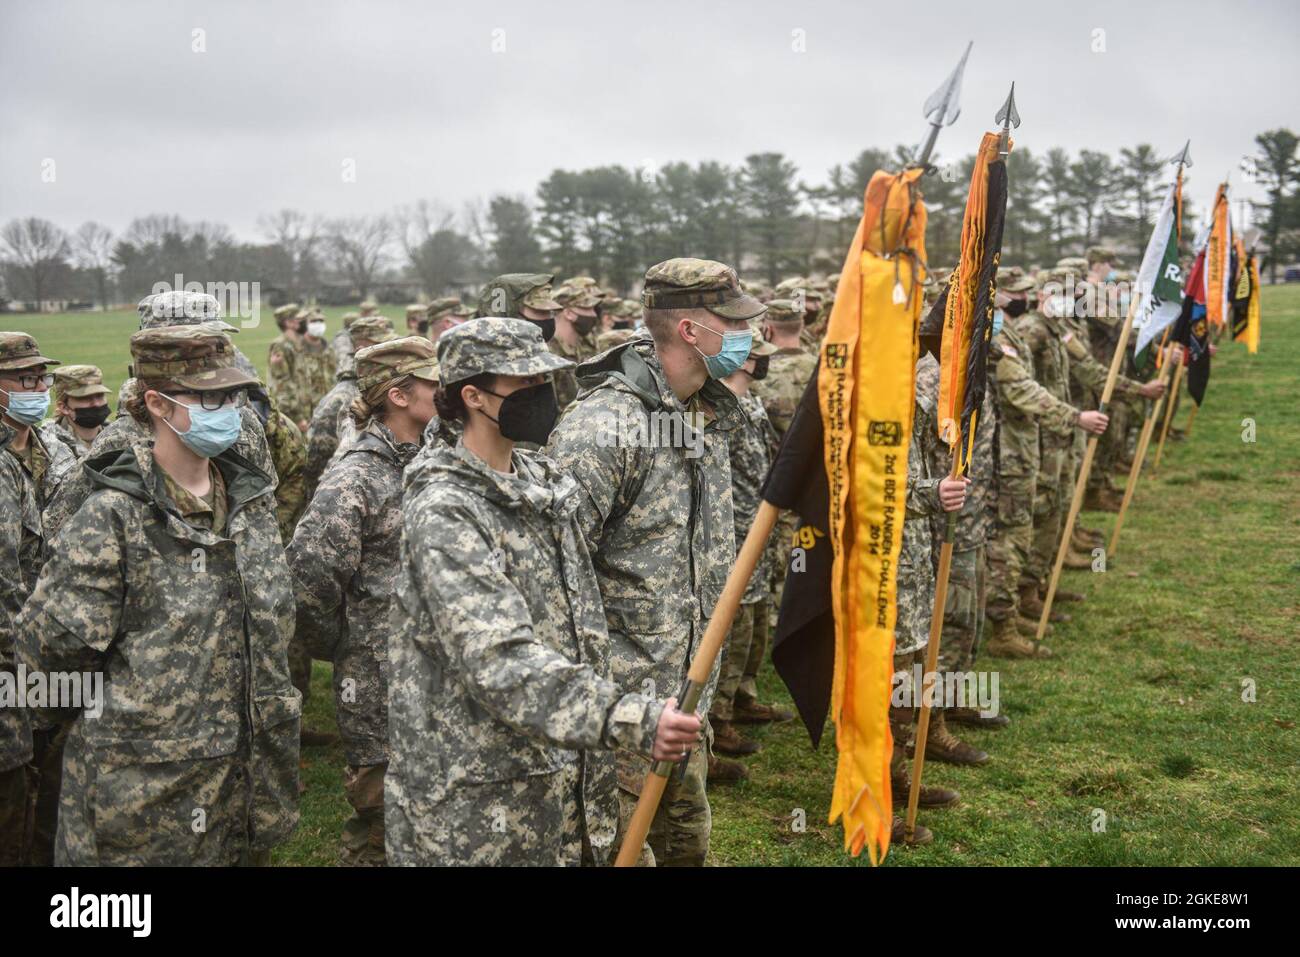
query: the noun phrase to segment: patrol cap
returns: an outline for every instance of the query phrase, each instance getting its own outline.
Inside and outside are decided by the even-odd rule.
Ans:
[[[102,372],[98,367],[86,364],[74,364],[61,367],[54,372],[54,389],[60,397],[81,398],[108,394],[110,390],[103,385]]]
[[[639,335],[636,330],[628,329],[611,329],[600,333],[596,336],[595,345],[598,352],[604,352],[635,338]]]
[[[446,315],[455,315],[457,308],[461,306],[459,298],[451,296],[434,299],[426,308],[426,315],[429,320],[435,320]]]
[[[1034,290],[1038,287],[1036,281],[1031,277],[1022,275],[1018,277],[1010,277],[1004,282],[999,278],[997,286],[999,291],[1010,293],[1029,292]]]
[[[1079,274],[1087,272],[1089,261],[1083,257],[1067,257],[1059,260],[1056,264],[1055,269]]]
[[[690,258],[678,258],[655,264],[646,272],[642,298],[643,305],[649,309],[703,308],[727,320],[747,320],[762,315],[766,308],[757,298],[743,291],[736,270],[720,262]]]
[[[1113,248],[1104,246],[1095,246],[1088,249],[1085,256],[1087,264],[1090,265],[1104,261],[1114,264],[1118,258],[1118,254]]]
[[[42,365],[60,365],[58,361],[41,355],[35,339],[24,332],[0,332],[0,371],[19,370]]]
[[[277,324],[281,325],[288,320],[296,318],[296,317],[302,307],[296,302],[291,302],[278,307],[274,310],[273,316]]]
[[[573,285],[572,281],[559,287],[554,294],[554,299],[564,308],[595,310],[601,301],[594,283],[589,285]]]
[[[803,322],[803,312],[796,309],[794,301],[782,298],[769,300],[767,306],[766,319],[777,322]]]
[[[356,312],[348,312],[343,315],[342,320],[343,330],[350,330],[352,324],[361,316]]]
[[[414,303],[406,306],[405,313],[407,320],[413,319],[421,319],[426,318],[427,306],[419,303]]]
[[[574,363],[549,351],[537,324],[523,319],[504,317],[485,317],[470,320],[453,328],[440,337],[437,344],[437,354],[444,382],[455,383],[483,373],[524,376],[549,373],[571,367]]]
[[[215,391],[259,384],[257,378],[249,375],[236,365],[234,345],[228,336],[206,324],[170,326],[140,330],[130,337],[130,348],[133,360],[133,376],[142,380],[167,382],[187,391]]]
[[[348,331],[353,341],[362,340],[367,340],[374,344],[397,338],[391,322],[387,317],[377,315],[356,318]]]
[[[439,364],[436,359],[434,345],[425,336],[407,336],[392,339],[369,346],[356,353],[357,386],[363,392],[388,380],[410,375],[431,382],[439,382]]]
[[[372,314],[378,310],[378,304],[372,299],[368,298],[359,303],[358,307],[362,315]]]
[[[544,311],[558,311],[562,306],[552,298],[551,289],[554,275],[544,274],[515,273],[498,276],[488,282],[480,294],[478,312],[480,316],[498,316],[519,317],[522,306]]]
[[[750,352],[750,357],[761,357],[770,356],[779,352],[778,348],[773,345],[764,338],[762,331],[751,323],[752,342]]]
[[[140,312],[141,316],[140,329],[151,329],[189,325],[210,324],[211,331],[230,332],[238,330],[221,320],[221,303],[213,296],[205,293],[181,290],[174,290],[147,297],[148,306],[144,309],[146,300],[142,300]]]

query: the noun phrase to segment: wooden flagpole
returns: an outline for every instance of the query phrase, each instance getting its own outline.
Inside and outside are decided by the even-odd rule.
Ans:
[[[1034,640],[1035,648],[1040,644],[1044,635],[1071,538],[1071,533],[1080,511],[1098,441],[1100,436],[1092,433],[1088,439],[1084,455],[1076,481],[1068,516],[1064,524],[1051,577]],[[1116,345],[1097,411],[1105,412],[1114,389],[1131,332],[1140,296],[1132,298],[1119,340]]]
[[[921,688],[912,693],[921,695],[921,708],[917,728],[905,831],[905,842],[912,842],[918,808],[931,708],[929,695],[925,693],[926,679],[933,675],[936,686],[938,682],[936,669],[945,611],[955,534],[956,512],[947,512],[945,523],[945,529],[936,576],[936,586],[928,641],[926,666],[922,676]],[[953,465],[948,478],[957,478],[960,449],[960,433],[952,448]]]
[[[1163,404],[1168,400],[1168,389],[1154,404],[1150,413],[1146,416],[1124,492],[1122,503],[1115,522],[1107,552],[1107,559],[1113,558],[1117,552],[1117,544],[1126,513],[1136,489],[1155,423],[1163,408]],[[1161,370],[1160,378],[1167,382],[1172,359],[1167,359],[1165,368]]]
[[[1152,474],[1155,478],[1159,468],[1166,439],[1171,423],[1176,398],[1178,394],[1184,370],[1184,366],[1181,356],[1169,391],[1169,398],[1165,409],[1165,413]]]
[[[765,548],[779,513],[778,508],[765,500],[760,502],[757,513],[728,577],[678,696],[678,711],[693,712],[709,679],[715,661],[730,629],[749,581]],[[661,761],[654,764],[644,780],[639,798],[618,852],[615,867],[630,867],[636,864],[670,776],[678,764],[672,761]]]

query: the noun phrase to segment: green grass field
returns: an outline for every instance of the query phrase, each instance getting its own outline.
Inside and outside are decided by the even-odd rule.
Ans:
[[[937,838],[928,848],[892,850],[886,865],[1300,865],[1300,807],[1295,798],[1300,739],[1295,723],[1300,692],[1300,547],[1300,421],[1294,410],[1300,361],[1300,287],[1265,287],[1261,353],[1251,358],[1240,345],[1224,344],[1215,360],[1207,400],[1189,439],[1168,445],[1159,478],[1145,475],[1125,524],[1118,557],[1105,573],[1067,572],[1063,586],[1090,596],[1049,640],[1057,655],[1046,661],[980,663],[999,671],[1002,708],[1014,723],[1001,732],[960,730],[994,759],[981,770],[928,764],[925,779],[961,790],[959,807],[921,815]],[[815,753],[797,722],[754,732],[765,750],[748,760],[752,779],[742,785],[711,790],[714,819],[712,858],[717,865],[837,865],[855,863],[843,852],[840,828],[826,823],[835,755],[831,733]],[[102,315],[0,317],[0,326],[24,328],[55,358],[100,364],[113,390],[125,375],[127,337],[136,325],[133,312]],[[348,811],[340,783],[342,752],[335,747],[304,750],[302,821],[294,838],[275,853],[279,864],[333,864],[340,826]],[[317,664],[307,722],[319,728],[332,724],[328,665]],[[237,338],[240,346],[261,368],[275,328],[269,321]],[[769,699],[789,701],[769,666],[762,679]],[[1087,514],[1085,523],[1109,529],[1113,515]],[[1256,442],[1242,441],[1246,418],[1255,422]],[[1096,808],[1107,816],[1103,833],[1092,828]],[[1255,701],[1242,701],[1245,682],[1254,683]],[[1185,424],[1191,404],[1184,398],[1177,423]],[[329,311],[332,333],[345,309]],[[801,813],[807,828],[791,827]]]

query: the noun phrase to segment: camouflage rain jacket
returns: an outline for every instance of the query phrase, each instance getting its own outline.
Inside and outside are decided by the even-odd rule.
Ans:
[[[686,406],[671,391],[651,341],[637,338],[578,367],[579,395],[550,438],[551,454],[576,478],[579,488],[578,521],[595,566],[611,640],[611,674],[617,685],[656,697],[676,696],[736,557],[727,431],[743,425],[737,398],[721,383],[709,379]],[[620,785],[637,793],[649,763],[635,755],[619,754]],[[697,710],[707,713],[718,674],[716,664]]]
[[[415,445],[397,442],[390,429],[373,419],[350,451],[330,470],[299,524],[286,554],[294,577],[298,629],[314,658],[333,662],[336,712],[348,763],[354,766],[376,765],[388,760],[388,651],[391,609],[398,570],[401,527],[402,471],[419,449]]]
[[[497,473],[462,445],[426,446],[407,470],[397,612],[403,622],[390,641],[390,760],[385,785],[387,854],[393,864],[578,864],[584,831],[598,863],[606,857],[616,834],[617,804],[612,748],[650,753],[662,706],[610,680],[609,645],[599,591],[578,522],[578,486],[545,456],[515,449],[512,475]]]
[[[15,432],[0,422],[0,673],[12,675],[16,664],[14,624],[32,587],[46,555],[40,513],[33,484],[25,471],[6,449]],[[32,758],[32,741],[29,717],[25,709],[2,707],[0,711],[0,771],[9,770],[25,763]]]
[[[147,441],[136,440],[121,450],[88,456],[82,467],[94,490],[61,531],[17,626],[26,660],[48,671],[102,671],[105,699],[101,716],[83,712],[73,723],[66,747],[55,860],[66,865],[232,865],[283,840],[296,825],[300,697],[289,681],[286,651],[293,626],[293,597],[274,516],[273,479],[231,450],[214,459],[226,486],[228,519],[222,535],[187,524],[167,494]]]

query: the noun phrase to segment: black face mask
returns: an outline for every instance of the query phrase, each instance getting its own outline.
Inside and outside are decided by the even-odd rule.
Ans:
[[[294,328],[297,334],[301,335],[305,335],[307,331],[307,324],[305,323],[295,324]]]
[[[105,405],[78,408],[73,411],[73,420],[77,426],[88,429],[99,427],[106,422],[110,414],[109,406]]]
[[[635,329],[635,324],[631,321],[615,321],[612,328],[616,330],[626,330],[631,331]]]
[[[553,383],[547,382],[521,389],[504,397],[492,392],[487,393],[503,399],[499,412],[499,418],[493,419],[504,438],[514,441],[544,445],[552,432],[559,415],[559,409]]]
[[[556,323],[554,318],[549,318],[545,320],[534,320],[530,319],[526,321],[532,322],[541,329],[544,341],[548,342],[555,336]]]
[[[586,336],[594,328],[597,321],[597,317],[578,316],[573,321],[575,331],[581,336]]]
[[[1003,311],[1008,316],[1013,318],[1022,315],[1028,311],[1028,301],[1024,299],[1013,299],[1008,302]]]
[[[755,359],[755,366],[754,370],[751,374],[751,378],[755,380],[761,380],[767,377],[769,369],[769,356],[757,356]]]
[[[430,324],[428,320],[423,320],[418,322],[417,323],[415,329],[421,335],[427,335]]]

